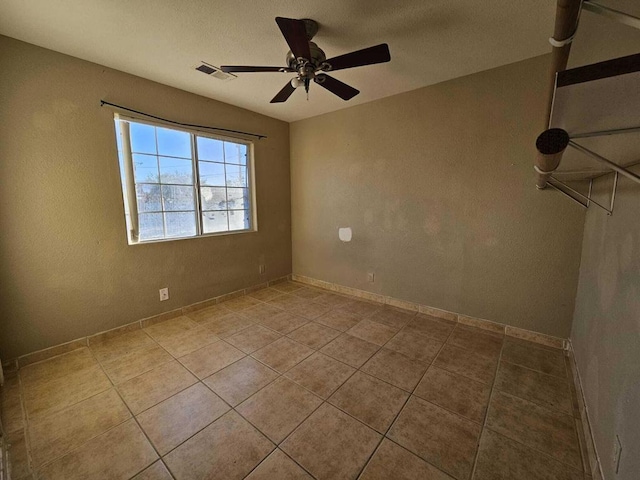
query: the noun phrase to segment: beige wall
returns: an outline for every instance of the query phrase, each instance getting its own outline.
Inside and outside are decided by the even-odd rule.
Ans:
[[[640,471],[640,201],[640,186],[620,176],[613,216],[608,216],[598,208],[589,208],[586,219],[578,290],[571,337],[577,363],[581,376],[592,427],[605,478],[624,480],[637,479]],[[593,183],[596,200],[606,204],[610,196],[612,179],[610,175]],[[623,447],[619,474],[615,475],[613,456],[616,434],[620,439]]]
[[[584,212],[576,205],[552,191],[535,191],[533,165],[535,138],[544,126],[545,90],[549,59],[543,56],[291,124],[292,225],[294,273],[562,337],[569,336],[578,274]],[[340,243],[336,229],[346,226],[353,227],[352,243]],[[368,271],[375,272],[375,283],[366,283]]]
[[[640,186],[620,176],[613,216],[608,216],[598,208],[591,207],[586,214],[579,280],[571,338],[582,383],[594,438],[605,478],[620,480],[636,480],[640,468]],[[597,15],[583,13],[570,58],[570,66],[579,66],[637,53],[640,49],[640,32],[636,29]],[[595,199],[608,204],[612,179],[610,175],[594,182]],[[640,3],[635,0],[616,0],[606,5],[631,14],[640,15]],[[619,474],[615,474],[613,455],[616,436],[620,438],[622,451]],[[635,167],[635,172],[640,174],[640,168]]]
[[[2,231],[0,238],[0,356],[3,360],[113,327],[287,274],[291,271],[289,157],[289,124],[5,37],[0,37],[0,216]],[[176,120],[266,134],[269,138],[255,143],[258,219],[260,232],[132,246],[127,245],[112,112],[98,104],[103,99]],[[159,287],[170,288],[170,300],[161,304],[157,296]],[[258,263],[266,263],[267,275],[258,275]]]

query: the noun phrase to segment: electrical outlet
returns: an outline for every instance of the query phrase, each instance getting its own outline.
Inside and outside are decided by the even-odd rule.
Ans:
[[[259,267],[259,274],[263,274],[265,273],[266,269],[264,264],[260,264]]]
[[[621,458],[622,446],[619,438],[616,434],[616,437],[614,443],[613,465],[615,470],[616,475],[617,474],[619,470],[620,462]]]
[[[374,283],[375,279],[375,273],[373,272],[368,272],[367,277],[367,281],[370,283]]]
[[[159,293],[160,301],[165,301],[169,299],[169,289],[167,288],[163,288],[159,290]]]

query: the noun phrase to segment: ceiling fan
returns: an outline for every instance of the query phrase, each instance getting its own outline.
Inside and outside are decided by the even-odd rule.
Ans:
[[[326,74],[326,72],[386,62],[390,61],[389,49],[387,44],[382,44],[327,59],[325,53],[312,40],[319,28],[317,22],[309,19],[298,20],[280,17],[276,17],[276,21],[285,39],[291,50],[287,54],[286,59],[287,67],[254,66],[220,66],[221,71],[229,73],[265,72],[296,73],[296,77],[286,84],[269,103],[277,103],[285,102],[297,88],[303,86],[308,95],[311,80],[344,100],[349,100],[360,93],[358,90]]]

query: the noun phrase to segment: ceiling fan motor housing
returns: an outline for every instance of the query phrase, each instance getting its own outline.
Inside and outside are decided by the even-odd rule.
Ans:
[[[302,78],[314,78],[316,70],[320,69],[326,58],[324,51],[318,47],[316,43],[312,42],[309,42],[309,47],[311,55],[311,59],[297,59],[291,51],[288,52],[286,58],[286,63],[289,67],[297,72]]]

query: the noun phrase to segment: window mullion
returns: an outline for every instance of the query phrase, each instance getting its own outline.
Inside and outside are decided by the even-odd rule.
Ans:
[[[199,160],[197,146],[196,136],[191,133],[192,161],[194,180],[193,184],[194,190],[194,196],[196,204],[195,206],[196,224],[196,235],[201,236],[203,233],[203,219],[200,194]]]
[[[225,199],[225,206],[227,225],[227,231],[231,230],[230,229],[230,222],[229,215],[230,217],[229,208],[229,201],[227,183],[227,178],[226,174],[227,174],[226,151],[226,146],[224,141],[223,143],[223,150],[224,172],[224,177]]]

